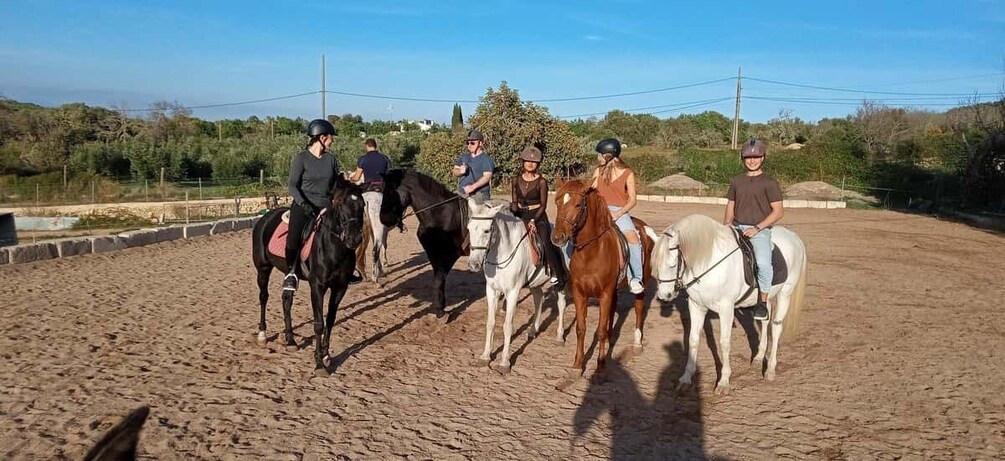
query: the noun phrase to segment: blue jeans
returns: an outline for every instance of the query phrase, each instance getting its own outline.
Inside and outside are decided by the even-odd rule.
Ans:
[[[641,282],[643,273],[642,252],[642,247],[641,243],[633,244],[629,242],[629,278]],[[616,226],[624,233],[633,232],[637,232],[630,215],[624,214],[615,221]],[[622,207],[608,205],[610,212],[615,212]]]
[[[750,238],[753,248],[754,255],[757,266],[757,281],[759,289],[763,293],[768,293],[772,285],[773,274],[772,255],[771,228],[765,228]],[[742,232],[747,229],[754,228],[754,226],[739,224],[734,225]]]

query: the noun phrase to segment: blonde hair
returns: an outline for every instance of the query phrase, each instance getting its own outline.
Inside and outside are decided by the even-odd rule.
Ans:
[[[606,183],[611,183],[616,167],[626,170],[633,171],[631,167],[619,157],[614,157],[613,155],[605,153],[602,157],[606,162],[597,166],[600,178]]]

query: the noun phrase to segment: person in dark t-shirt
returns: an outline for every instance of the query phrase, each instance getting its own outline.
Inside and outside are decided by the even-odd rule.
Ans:
[[[389,158],[378,150],[376,139],[369,138],[364,142],[366,151],[357,161],[357,168],[350,177],[350,181],[358,183],[362,177],[362,186],[364,191],[369,191],[380,192],[384,176],[390,168],[390,162]]]
[[[767,147],[762,141],[751,138],[741,149],[741,159],[747,171],[733,178],[728,188],[724,224],[737,227],[751,241],[757,266],[757,282],[759,290],[759,301],[755,304],[753,314],[754,320],[767,320],[769,315],[767,300],[771,286],[773,273],[772,260],[771,226],[781,219],[784,213],[781,189],[777,181],[762,170]]]

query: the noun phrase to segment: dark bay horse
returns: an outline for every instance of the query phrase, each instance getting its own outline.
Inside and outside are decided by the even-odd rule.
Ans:
[[[322,214],[309,256],[299,267],[300,279],[309,282],[315,338],[315,374],[322,376],[329,374],[323,362],[330,360],[328,353],[331,333],[339,305],[346,292],[355,264],[355,249],[362,240],[364,204],[360,187],[347,181],[339,175],[332,191],[332,202]],[[261,308],[258,339],[263,343],[266,339],[265,309],[269,297],[268,286],[272,269],[276,268],[285,273],[289,271],[284,258],[269,253],[268,244],[288,207],[280,207],[270,211],[257,222],[253,230],[253,261],[258,275],[259,297]],[[286,348],[298,348],[292,332],[291,311],[294,291],[283,291],[283,300]],[[327,318],[324,317],[324,295],[330,290]],[[300,236],[287,236],[294,239]]]
[[[556,225],[552,234],[552,243],[562,248],[571,238],[575,246],[570,262],[570,286],[576,310],[576,325],[577,347],[573,370],[577,374],[582,374],[584,367],[584,343],[586,327],[587,299],[598,298],[600,309],[600,316],[596,332],[598,347],[597,372],[603,372],[608,352],[609,333],[612,328],[616,306],[618,288],[626,288],[628,277],[624,277],[619,283],[619,274],[627,263],[627,246],[622,248],[618,230],[604,201],[588,182],[573,179],[565,183],[559,178],[555,200],[557,207]],[[654,246],[653,232],[642,220],[633,217],[634,224],[641,237],[643,261],[643,287],[650,276],[650,255]],[[641,347],[644,316],[644,292],[635,295],[634,308],[636,316],[635,347]]]
[[[406,207],[411,207],[419,222],[417,237],[427,255],[434,272],[434,298],[432,308],[438,318],[445,316],[445,280],[453,265],[467,251],[464,247],[465,230],[467,225],[467,203],[433,178],[415,171],[395,169],[385,174],[383,194],[380,212],[380,221],[385,227],[401,226]]]

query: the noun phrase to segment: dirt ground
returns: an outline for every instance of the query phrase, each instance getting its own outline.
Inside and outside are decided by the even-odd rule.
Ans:
[[[616,458],[984,459],[1005,457],[1005,317],[1005,240],[999,235],[928,217],[882,211],[793,209],[782,222],[802,236],[809,250],[809,283],[801,333],[783,338],[777,381],[766,382],[749,366],[748,313],[734,326],[732,395],[714,397],[713,344],[703,339],[699,354],[699,391],[679,394],[672,389],[684,366],[684,320],[679,309],[652,299],[645,327],[645,347],[640,355],[629,354],[634,315],[617,324],[625,333],[615,345],[607,380],[591,379],[596,358],[591,356],[586,376],[563,390],[556,390],[573,358],[576,337],[570,330],[564,345],[554,343],[555,328],[573,326],[573,308],[560,327],[552,311],[540,336],[528,342],[529,296],[521,302],[511,375],[474,365],[483,345],[486,307],[481,274],[469,272],[462,257],[446,282],[454,320],[445,324],[427,314],[431,273],[415,237],[413,220],[406,234],[392,233],[389,282],[382,288],[366,283],[351,288],[339,313],[331,351],[340,365],[330,378],[313,378],[309,300],[302,289],[294,306],[294,323],[304,349],[287,352],[275,338],[281,330],[280,277],[274,276],[268,314],[270,343],[256,344],[258,309],[249,231],[69,259],[0,267],[0,447],[3,459],[80,459],[89,446],[133,407],[152,405],[139,447],[142,459],[569,459]],[[721,215],[721,207],[641,203],[636,214],[660,230],[687,212]],[[591,307],[588,341],[598,313]],[[501,350],[501,322],[497,322],[496,349]]]

